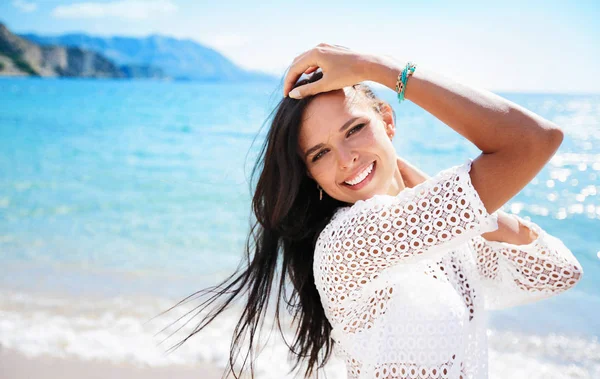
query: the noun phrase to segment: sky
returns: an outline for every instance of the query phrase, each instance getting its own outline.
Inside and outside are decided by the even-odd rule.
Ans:
[[[0,0],[0,21],[15,33],[31,32],[49,35],[79,32],[103,36],[144,36],[155,34],[191,39],[217,50],[241,67],[264,71],[281,77],[296,56],[322,42],[341,45],[357,51],[390,56],[403,62],[410,61],[464,83],[502,92],[600,93],[600,1],[512,1],[404,1],[400,0],[358,1],[259,1],[149,0]]]

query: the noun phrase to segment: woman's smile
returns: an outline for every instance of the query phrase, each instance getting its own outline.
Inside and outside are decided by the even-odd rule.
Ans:
[[[342,181],[342,185],[352,190],[358,190],[364,187],[371,181],[374,176],[376,169],[376,161],[373,161],[367,166],[360,169],[343,182]]]

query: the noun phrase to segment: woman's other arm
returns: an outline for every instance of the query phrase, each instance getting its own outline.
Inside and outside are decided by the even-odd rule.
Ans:
[[[537,234],[522,223],[514,216],[498,209],[498,229],[491,232],[484,233],[480,236],[489,241],[504,242],[519,245],[529,244],[536,239]],[[431,177],[403,158],[397,156],[398,165],[403,179],[407,187],[411,188],[429,179]]]
[[[430,113],[476,145],[483,153],[474,160],[470,173],[472,183],[489,213],[496,211],[529,183],[552,157],[562,142],[563,133],[558,126],[534,113],[510,101],[488,91],[471,87],[451,80],[421,67],[417,67],[416,71],[408,80],[405,92],[405,98],[410,100]],[[368,79],[381,83],[394,91],[397,78],[404,66],[398,62],[384,56],[376,55],[367,57],[365,65]],[[508,76],[511,72],[501,73]]]
[[[517,216],[498,210],[498,229],[472,238],[469,242],[474,254],[485,291],[486,307],[490,309],[502,309],[517,305],[540,300],[563,292],[575,286],[583,276],[583,268],[568,248],[559,240],[546,232],[533,222],[528,222]],[[398,157],[398,167],[407,186],[411,188],[429,179],[428,175],[404,159]]]

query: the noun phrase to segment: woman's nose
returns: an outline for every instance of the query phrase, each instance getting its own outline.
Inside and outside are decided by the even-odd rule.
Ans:
[[[356,162],[358,158],[358,154],[355,152],[350,150],[346,150],[340,149],[338,152],[338,160],[340,168],[345,169],[353,167]]]

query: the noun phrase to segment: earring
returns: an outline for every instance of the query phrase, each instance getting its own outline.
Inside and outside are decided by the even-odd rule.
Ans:
[[[322,189],[319,184],[317,184],[317,189],[318,187],[320,194],[319,199],[321,202],[323,194],[323,193]]]

